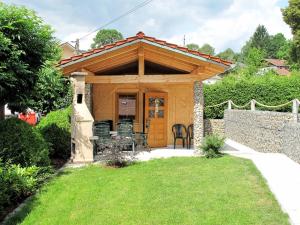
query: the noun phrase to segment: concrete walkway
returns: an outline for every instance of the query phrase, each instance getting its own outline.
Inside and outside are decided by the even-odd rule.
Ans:
[[[300,165],[289,158],[285,155],[280,153],[261,153],[254,150],[231,140],[226,140],[227,148],[226,146],[225,152],[235,156],[244,158],[251,159],[259,170],[268,183],[268,185],[280,204],[283,210],[289,215],[291,224],[296,225],[300,225]]]
[[[195,153],[196,152],[192,149],[183,149],[159,148],[157,149],[152,150],[149,152],[141,152],[136,156],[137,160],[142,161],[147,161],[153,159],[161,158],[180,157],[191,157],[196,156]]]

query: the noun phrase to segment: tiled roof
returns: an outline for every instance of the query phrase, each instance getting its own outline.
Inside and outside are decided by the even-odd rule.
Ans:
[[[277,68],[276,71],[278,74],[279,75],[285,76],[289,76],[290,75],[290,71],[284,68]]]
[[[188,48],[169,43],[165,41],[157,39],[153,37],[146,36],[143,32],[138,32],[135,36],[124,39],[111,44],[106,45],[99,48],[96,48],[75,56],[65,59],[64,59],[59,62],[59,66],[66,64],[70,62],[76,61],[100,52],[102,52],[106,50],[132,42],[140,39],[155,43],[160,45],[169,47],[173,49],[188,53],[205,58],[212,61],[223,64],[223,65],[228,66],[232,64],[232,62],[225,60],[221,59],[221,58],[202,53],[198,51],[188,49]]]
[[[275,66],[280,67],[285,67],[286,65],[286,64],[285,60],[277,59],[265,59],[267,62]]]

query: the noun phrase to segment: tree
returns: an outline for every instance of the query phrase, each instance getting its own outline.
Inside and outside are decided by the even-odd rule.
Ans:
[[[292,62],[298,64],[300,67],[300,1],[298,0],[289,0],[289,4],[287,8],[283,9],[282,8],[283,17],[284,21],[291,27],[293,36],[293,41],[291,47],[290,55],[291,59]]]
[[[244,71],[246,75],[250,76],[256,74],[259,68],[263,65],[263,61],[265,57],[265,52],[260,49],[256,48],[250,48],[247,55],[245,59],[245,62],[247,66],[246,70]]]
[[[70,84],[68,79],[64,78],[59,70],[54,63],[49,61],[45,63],[45,64],[39,72],[38,79],[34,88],[30,96],[27,101],[28,101],[26,105],[37,112],[42,112],[40,113],[46,114],[53,111],[67,107],[71,104],[72,100],[72,93]]]
[[[198,51],[199,49],[199,45],[194,43],[189,43],[191,44],[187,44],[186,46],[188,49]]]
[[[223,59],[231,61],[235,61],[236,59],[236,55],[234,51],[230,48],[229,48],[224,51],[219,53],[217,56]]]
[[[272,36],[270,36],[269,44],[266,50],[267,52],[267,57],[270,58],[276,58],[278,57],[277,54],[280,49],[284,46],[286,47],[287,40],[286,40],[285,36],[281,33],[277,33],[276,35]]]
[[[39,71],[43,64],[47,60],[53,60],[57,59],[58,51],[58,46],[57,41],[53,36],[53,31],[49,26],[44,24],[41,18],[36,15],[34,11],[26,9],[25,7],[19,7],[0,3],[0,105],[3,105],[7,103],[14,106],[13,109],[19,111],[27,107],[18,102],[24,102],[33,89],[38,78]]]
[[[208,44],[204,44],[200,49],[199,47],[199,51],[203,53],[211,55],[215,55],[215,50],[212,46]]]
[[[268,48],[270,41],[270,36],[265,26],[263,25],[259,25],[256,29],[256,30],[253,35],[250,42],[251,44],[250,43],[251,48],[255,48],[263,50],[269,49]]]
[[[110,44],[123,39],[123,35],[118,31],[114,29],[103,29],[99,31],[98,32],[93,40],[94,41],[91,45],[91,48],[97,48],[107,44]]]

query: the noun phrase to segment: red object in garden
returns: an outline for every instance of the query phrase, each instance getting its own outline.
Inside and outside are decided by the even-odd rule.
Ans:
[[[20,113],[18,116],[19,119],[24,121],[31,125],[35,125],[37,121],[36,114],[35,112],[31,112],[27,113]]]

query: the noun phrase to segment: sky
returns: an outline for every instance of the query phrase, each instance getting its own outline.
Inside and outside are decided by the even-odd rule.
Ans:
[[[142,31],[147,35],[168,41],[176,44],[183,45],[183,40],[185,35],[185,43],[195,43],[201,46],[205,43],[208,43],[214,47],[217,53],[228,48],[239,51],[245,43],[251,36],[259,24],[265,25],[270,34],[283,33],[287,38],[291,38],[291,31],[287,24],[283,21],[280,9],[288,5],[288,0],[153,0],[151,3],[141,8],[105,28],[116,29],[122,33],[124,37],[134,36],[137,32]],[[62,42],[71,42],[100,27],[131,9],[145,0],[29,0],[5,0],[3,2],[18,5],[22,5],[35,10],[40,17],[47,23],[51,25],[55,31],[55,36]],[[96,33],[93,33],[80,41],[80,49],[88,49]]]

